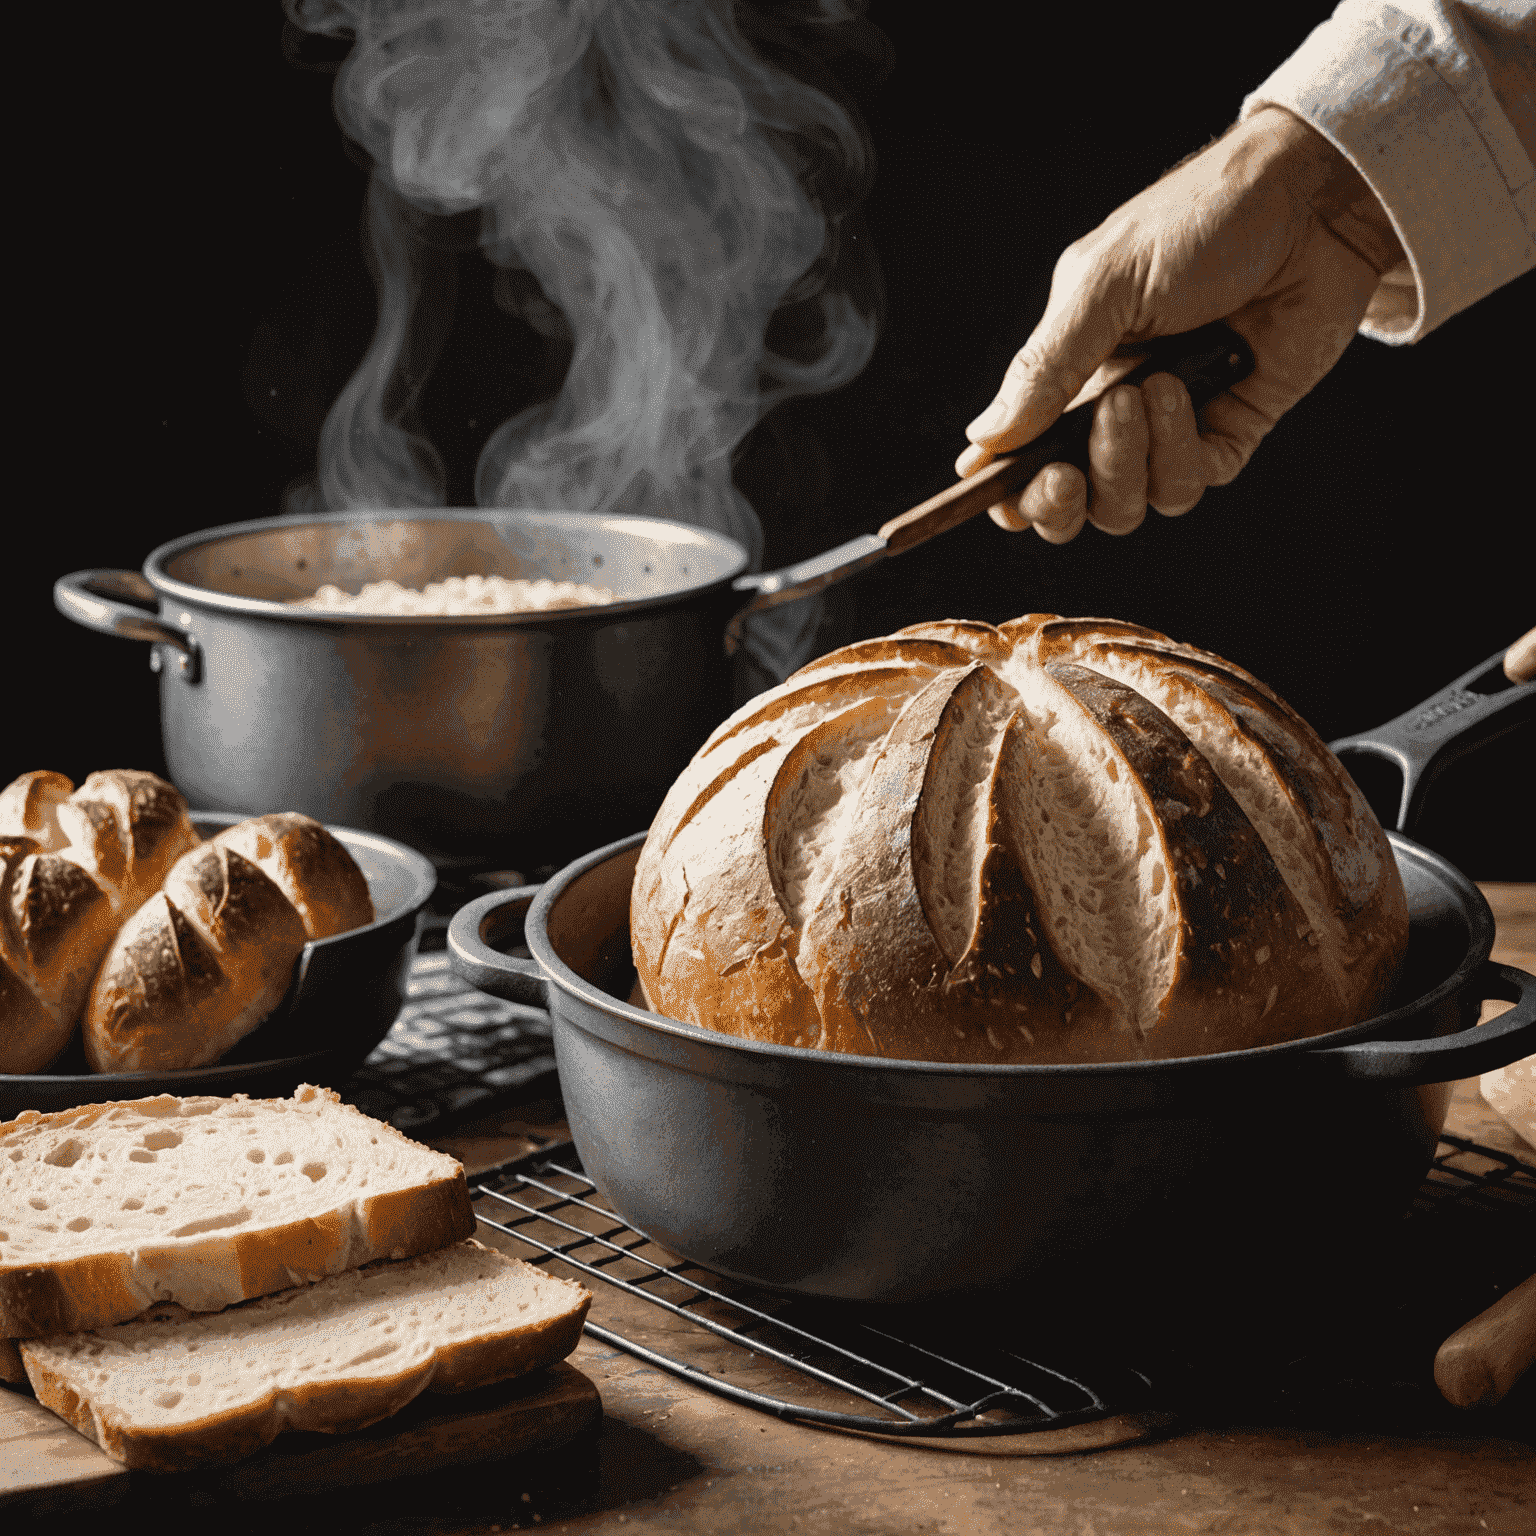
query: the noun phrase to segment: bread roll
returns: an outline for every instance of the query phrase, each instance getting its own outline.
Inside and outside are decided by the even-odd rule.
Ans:
[[[105,889],[121,923],[157,891],[173,863],[201,841],[188,816],[187,802],[173,786],[147,771],[109,770],[92,773],[76,791],[56,806],[57,824],[66,840],[65,856],[79,864]]]
[[[25,837],[37,844],[39,851],[52,852],[62,848],[67,841],[58,823],[57,807],[71,795],[74,786],[66,776],[47,770],[24,773],[0,792],[0,838]]]
[[[0,838],[0,1072],[29,1073],[47,1066],[69,1043],[98,965],[118,926],[108,895],[85,871],[58,853],[44,852],[28,838]]]
[[[124,769],[94,774],[76,791],[65,776],[47,770],[26,773],[0,792],[0,1072],[32,1072],[49,1064],[69,1043],[99,964],[119,926],[153,893],[176,858],[199,842],[180,792],[152,774]]]
[[[118,932],[95,980],[82,1024],[86,1058],[96,1072],[181,1070],[216,1063],[279,1005],[291,982],[295,964],[306,942],[372,921],[373,911],[364,877],[342,845],[319,824],[303,816],[279,814],[242,823],[184,855],[169,871],[163,886]]]
[[[375,916],[366,880],[344,846],[318,822],[300,813],[277,813],[246,820],[217,835],[214,841],[233,850],[255,864],[277,884],[299,913],[309,939],[329,937],[372,922]]]
[[[831,653],[739,710],[712,735],[665,799],[637,864],[630,922],[637,971],[648,1004],[673,1018],[775,1043],[941,1062],[1080,1062],[1166,1058],[1251,1047],[1328,1032],[1375,1012],[1387,998],[1407,940],[1406,900],[1388,841],[1351,779],[1311,729],[1256,678],[1219,658],[1127,623],[1033,615],[999,627],[959,620],[918,626]]]

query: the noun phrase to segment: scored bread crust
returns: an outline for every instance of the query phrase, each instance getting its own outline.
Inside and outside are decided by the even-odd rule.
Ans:
[[[1004,687],[987,667],[978,665],[937,675],[914,697],[885,738],[828,875],[827,895],[808,917],[801,946],[802,964],[821,1012],[824,1049],[938,1061],[968,1061],[984,1049],[1003,1059],[1022,1052],[1039,1061],[1072,1055],[1065,1038],[1076,1029],[1091,1030],[1103,1011],[1063,968],[1048,942],[1035,900],[1009,850],[1015,839],[1007,778],[1019,768],[1019,720]],[[958,808],[972,826],[936,826],[924,837],[923,814],[970,745],[968,721],[980,716],[985,768],[972,804]]]
[[[104,770],[92,773],[72,794],[52,807],[56,823],[67,844],[62,852],[92,875],[107,892],[121,923],[158,889],[169,869],[181,855],[201,842],[190,818],[186,800],[175,787],[152,773],[138,770]]]
[[[821,1044],[822,1025],[810,990],[797,965],[798,931],[785,913],[771,860],[777,832],[772,824],[806,767],[804,751],[790,763],[791,752],[842,706],[855,733],[881,716],[892,722],[908,697],[940,673],[971,664],[971,652],[949,639],[924,636],[861,642],[831,653],[733,714],[712,733],[688,769],[672,786],[653,823],[632,889],[631,924],[636,953],[648,957],[639,977],[648,1004],[674,1016],[769,1043],[809,1046]],[[678,999],[694,999],[692,1013],[673,1012]]]
[[[344,846],[320,822],[300,813],[288,812],[250,818],[219,833],[212,841],[241,855],[274,881],[300,916],[308,939],[326,938],[373,922],[375,915],[366,878]]]
[[[1141,691],[1185,731],[1259,830],[1321,941],[1316,949],[1347,1015],[1363,1017],[1389,994],[1396,968],[1394,935],[1407,932],[1406,898],[1400,881],[1383,877],[1395,864],[1390,843],[1357,786],[1309,724],[1248,673],[1222,659],[1125,624],[1111,633],[1101,621],[1055,621],[1041,625],[1025,653],[1031,661],[1075,660]]]
[[[83,1019],[83,1039],[88,1063],[96,1072],[178,1070],[215,1063],[277,1007],[291,983],[293,968],[308,938],[301,917],[274,881],[229,846],[212,841],[187,852],[168,872],[163,887],[117,933],[96,977]]]
[[[773,1043],[939,1062],[1076,1062],[1159,1059],[1260,1046],[1333,1031],[1379,1010],[1389,996],[1407,941],[1407,904],[1390,844],[1347,773],[1307,724],[1256,677],[1212,654],[1122,621],[1032,614],[999,626],[947,619],[838,649],[742,707],[711,736],[667,796],[638,859],[631,899],[631,937],[641,994],[649,1007],[683,1021]]]
[[[96,968],[114,936],[115,920],[110,901],[93,879],[75,864],[24,836],[0,837],[0,1071],[23,1074],[44,1068],[67,1046]]]
[[[0,791],[0,837],[24,837],[35,843],[40,851],[53,852],[65,846],[67,840],[58,823],[58,806],[70,796],[75,786],[66,776],[50,770],[36,770],[21,775]]]
[[[168,1472],[233,1462],[260,1449],[285,1431],[350,1432],[388,1418],[426,1390],[454,1395],[550,1366],[575,1349],[592,1298],[585,1289],[471,1240],[401,1262],[386,1262],[322,1281],[306,1291],[283,1291],[205,1319],[160,1307],[121,1327],[21,1343],[22,1356],[37,1399],[115,1458],[134,1469]],[[331,1356],[263,1366],[264,1342],[282,1348],[284,1332],[309,1323]],[[247,1380],[221,1380],[223,1406],[201,1376],[211,1365],[248,1352]],[[459,1310],[474,1307],[473,1332],[440,1321],[457,1300]],[[398,1337],[414,1326],[427,1336],[414,1351]],[[134,1402],[159,1388],[167,1401]],[[184,1398],[197,1405],[172,1418]]]
[[[136,1101],[116,1101],[45,1115],[30,1111],[0,1126],[0,1302],[0,1336],[23,1338],[82,1330],[125,1321],[166,1300],[205,1312],[384,1258],[420,1254],[472,1235],[474,1220],[462,1167],[452,1158],[426,1148],[352,1107],[328,1090],[303,1085],[287,1101],[160,1096]],[[392,1150],[408,1168],[389,1187],[381,1167],[365,1183],[330,1197],[306,1181],[289,1210],[222,1225],[228,1211],[212,1210],[207,1230],[174,1237],[161,1229],[98,1246],[81,1235],[68,1243],[36,1230],[55,1214],[108,1234],[130,1175],[154,1192],[156,1178],[130,1149],[165,1151],[168,1133],[186,1139],[208,1122],[232,1139],[254,1115],[278,1132],[286,1114],[320,1117],[335,1144],[381,1149],[368,1155],[381,1164]],[[113,1185],[89,1186],[100,1204],[86,1212],[87,1186],[48,1169],[71,1169],[89,1155],[94,1134],[106,1155],[121,1143],[125,1156],[101,1163]],[[61,1183],[78,1211],[69,1219],[52,1187]],[[160,1198],[170,1200],[183,1187],[161,1175]],[[33,1198],[46,1202],[41,1212],[29,1206]],[[244,1208],[231,1191],[225,1203]],[[206,1182],[206,1166],[194,1173]]]

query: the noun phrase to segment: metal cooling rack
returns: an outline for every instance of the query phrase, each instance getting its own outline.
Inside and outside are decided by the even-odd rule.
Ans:
[[[1495,1212],[1526,1211],[1536,1204],[1536,1166],[1468,1139],[1443,1132],[1433,1165],[1413,1204],[1411,1216],[1423,1217],[1456,1203],[1459,1207]]]
[[[678,1260],[616,1216],[583,1170],[569,1144],[530,1155],[487,1176],[476,1187],[481,1223],[533,1250],[532,1262],[556,1260],[681,1327],[669,1331],[683,1354],[708,1355],[711,1341],[728,1347],[714,1369],[588,1320],[586,1334],[721,1396],[788,1419],[899,1436],[987,1436],[1063,1428],[1153,1406],[1149,1376],[1133,1368],[1109,1367],[1087,1380],[1005,1348],[978,1347],[963,1359],[872,1323],[817,1314],[813,1306],[733,1286],[692,1261]],[[765,1367],[791,1371],[813,1400],[791,1402],[745,1383]],[[852,1397],[859,1412],[831,1404]]]
[[[586,1334],[713,1393],[783,1418],[892,1436],[962,1438],[1055,1430],[1121,1415],[1157,1416],[1180,1393],[1182,1365],[1170,1358],[1148,1371],[1112,1361],[1061,1369],[1006,1346],[976,1340],[957,1354],[952,1338],[943,1346],[892,1331],[883,1312],[874,1323],[855,1309],[823,1309],[738,1286],[666,1251],[617,1216],[582,1169],[573,1145],[565,1144],[540,1150],[483,1176],[475,1188],[480,1222],[523,1246],[531,1263],[561,1262],[590,1282],[630,1333],[588,1320]],[[1418,1223],[1453,1205],[1460,1213],[1482,1207],[1502,1221],[1536,1212],[1536,1167],[1460,1137],[1445,1136],[1408,1221]],[[753,1385],[753,1377],[782,1377],[787,1370],[797,1383],[796,1402]]]

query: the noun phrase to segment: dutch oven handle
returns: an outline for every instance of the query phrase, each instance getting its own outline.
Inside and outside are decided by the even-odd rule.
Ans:
[[[1488,961],[1473,976],[1467,986],[1473,998],[1511,1000],[1515,1006],[1489,1022],[1445,1036],[1419,1040],[1388,1040],[1354,1043],[1308,1053],[1309,1061],[1351,1079],[1410,1085],[1448,1082],[1474,1076],[1536,1053],[1536,978],[1516,967]]]
[[[201,648],[189,630],[165,623],[152,613],[145,612],[146,605],[152,608],[159,602],[154,587],[138,572],[119,569],[94,569],[74,572],[58,579],[54,585],[54,603],[60,613],[82,626],[112,636],[167,645],[176,650],[181,676],[188,683],[198,683],[201,671]],[[159,651],[154,652],[151,663],[158,669]]]
[[[1427,791],[1445,767],[1467,753],[1494,740],[1536,716],[1536,681],[1514,684],[1502,672],[1506,653],[1502,649],[1405,713],[1379,727],[1329,743],[1332,751],[1343,760],[1354,754],[1379,756],[1395,764],[1404,775],[1395,829],[1410,834],[1421,813]]]
[[[479,991],[504,1000],[549,1010],[548,984],[537,961],[506,954],[493,946],[510,941],[521,931],[526,914],[543,886],[531,886],[497,891],[471,901],[455,913],[448,927],[447,946],[453,973]]]

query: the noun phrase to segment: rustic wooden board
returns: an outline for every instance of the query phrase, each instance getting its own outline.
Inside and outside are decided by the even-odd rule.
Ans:
[[[452,1397],[426,1393],[387,1421],[348,1435],[286,1434],[254,1456],[228,1467],[167,1477],[127,1471],[57,1417],[22,1393],[0,1389],[0,1505],[11,1518],[17,1513],[42,1514],[96,1506],[123,1498],[132,1482],[195,1488],[227,1498],[249,1500],[326,1492],[549,1448],[573,1438],[600,1420],[603,1406],[591,1379],[567,1363],[479,1391]]]
[[[127,1470],[26,1393],[0,1387],[0,1509],[5,1512],[7,1526],[20,1512],[39,1515],[109,1505],[127,1494],[129,1479]]]

